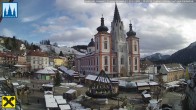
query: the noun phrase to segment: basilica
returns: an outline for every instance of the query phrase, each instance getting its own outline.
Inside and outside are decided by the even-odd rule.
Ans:
[[[138,74],[140,71],[140,54],[139,39],[140,38],[136,37],[136,33],[132,29],[132,24],[129,24],[129,31],[125,32],[123,23],[120,16],[117,5],[115,3],[115,8],[114,13],[113,20],[111,23],[111,30],[112,31],[108,32],[108,27],[104,25],[104,19],[102,16],[101,21],[101,25],[97,28],[97,32],[91,40],[87,48],[87,54],[83,56],[77,57],[75,60],[76,71],[77,71],[86,75],[88,74],[92,74],[97,75],[102,70],[104,70],[107,75],[111,77],[120,77],[131,76],[134,74]]]

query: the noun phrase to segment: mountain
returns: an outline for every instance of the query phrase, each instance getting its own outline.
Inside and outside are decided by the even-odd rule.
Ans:
[[[57,54],[59,54],[61,50],[63,53],[64,54],[72,54],[79,55],[83,55],[85,54],[78,51],[73,48],[65,46],[60,47],[51,45],[47,45],[37,44],[41,49],[42,51],[49,52],[53,52]]]
[[[187,47],[176,52],[170,56],[167,60],[168,62],[173,63],[180,63],[184,65],[186,65],[192,62],[196,61],[196,42],[191,43],[188,47]]]
[[[86,53],[87,49],[87,45],[78,45],[71,47],[78,51],[82,53]]]
[[[163,55],[160,53],[157,53],[153,54],[149,56],[145,57],[147,59],[151,61],[161,61],[165,60],[171,56],[169,55]]]

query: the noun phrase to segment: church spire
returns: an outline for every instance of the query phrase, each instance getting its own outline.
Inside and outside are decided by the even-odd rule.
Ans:
[[[107,33],[108,29],[104,24],[104,19],[102,14],[101,23],[101,27],[100,25],[97,29],[98,32],[101,32],[106,31]]]
[[[137,33],[132,30],[132,24],[130,22],[129,27],[129,32],[127,32],[127,36],[135,36],[136,34]]]
[[[117,4],[115,2],[115,7],[114,14],[113,21],[121,21],[120,15],[118,9]]]

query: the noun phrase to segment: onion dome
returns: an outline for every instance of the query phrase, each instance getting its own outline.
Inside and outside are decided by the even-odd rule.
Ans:
[[[92,37],[90,44],[89,42],[88,47],[94,47],[95,45],[95,41],[94,43],[93,39]]]
[[[100,25],[97,29],[98,32],[102,32],[106,31],[107,33],[108,29],[104,24],[104,19],[102,15],[101,22],[101,27]]]
[[[137,33],[132,30],[132,24],[130,22],[129,27],[130,29],[128,33],[127,31],[127,36],[135,36],[136,34]]]

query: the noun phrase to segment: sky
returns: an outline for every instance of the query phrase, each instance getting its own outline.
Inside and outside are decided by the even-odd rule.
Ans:
[[[85,3],[84,0],[14,0],[14,2],[18,2],[18,18],[4,18],[0,24],[0,35],[7,36],[16,36],[16,38],[29,41],[30,42],[38,43],[42,40],[49,39],[52,43],[56,42],[60,45],[66,46],[81,45],[87,45],[97,32],[96,28],[100,26],[100,19],[103,15],[105,21],[105,25],[109,28],[110,33],[111,23],[113,19],[115,3]],[[196,16],[195,12],[196,8],[196,3],[129,3],[117,3],[118,9],[125,28],[126,33],[129,29],[130,20],[133,26],[133,30],[136,32],[136,36],[140,39],[140,48],[141,56],[151,55],[158,52],[164,54],[171,54],[175,52],[180,49],[184,48],[190,44],[190,43],[195,42],[195,34],[194,29],[196,29]]]

